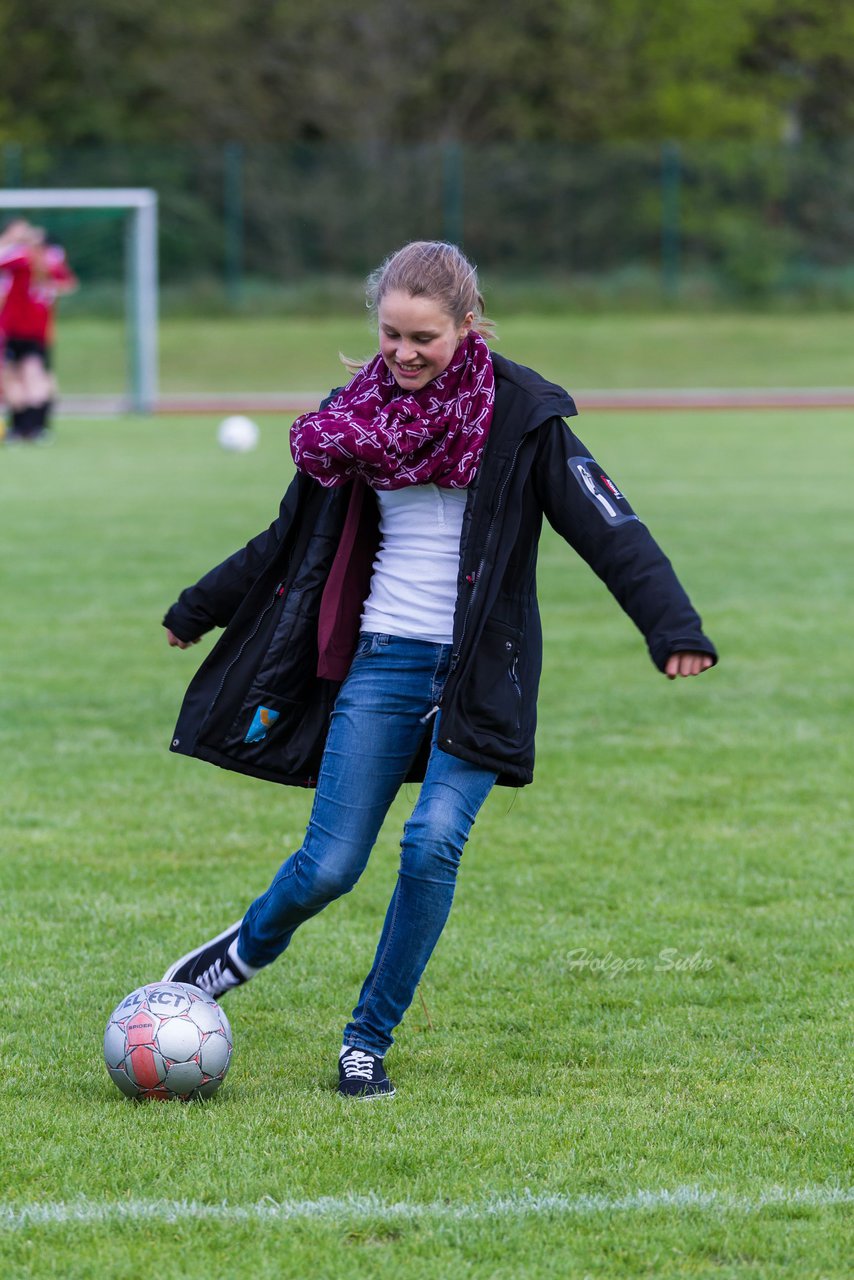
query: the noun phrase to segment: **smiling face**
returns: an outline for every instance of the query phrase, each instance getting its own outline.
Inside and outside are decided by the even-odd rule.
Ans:
[[[457,324],[437,300],[424,296],[414,297],[403,291],[389,291],[378,303],[379,340],[382,357],[398,385],[409,393],[420,390],[447,369],[457,347],[473,326],[473,313],[468,313],[461,325]]]

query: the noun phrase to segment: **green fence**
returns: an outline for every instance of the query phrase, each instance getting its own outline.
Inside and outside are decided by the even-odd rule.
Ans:
[[[226,306],[246,305],[320,279],[358,280],[393,248],[410,239],[440,237],[461,242],[490,280],[543,287],[585,300],[760,301],[783,298],[854,306],[854,142],[831,147],[733,144],[566,146],[540,144],[384,146],[299,145],[283,147],[230,144],[217,148],[125,148],[69,151],[7,144],[0,150],[0,176],[6,187],[152,186],[159,192],[161,277],[166,299],[207,295]],[[121,274],[122,227],[115,218],[63,213],[49,219],[85,284],[90,298],[106,297]]]

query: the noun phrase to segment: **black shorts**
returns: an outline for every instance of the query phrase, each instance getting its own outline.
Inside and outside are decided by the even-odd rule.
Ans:
[[[36,339],[23,339],[7,338],[5,344],[5,357],[8,362],[14,364],[18,363],[30,356],[40,357],[46,369],[50,369],[50,352],[44,343]]]

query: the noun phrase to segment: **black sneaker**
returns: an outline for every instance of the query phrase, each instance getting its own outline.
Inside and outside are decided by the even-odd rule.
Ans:
[[[338,1093],[343,1096],[364,1100],[382,1097],[392,1097],[395,1093],[395,1087],[384,1071],[383,1058],[355,1047],[345,1047],[339,1057],[339,1076]]]
[[[217,936],[182,957],[169,968],[162,980],[194,984],[213,998],[217,999],[232,989],[246,982],[253,974],[242,972],[228,953],[231,945],[236,939],[242,923],[241,919]]]

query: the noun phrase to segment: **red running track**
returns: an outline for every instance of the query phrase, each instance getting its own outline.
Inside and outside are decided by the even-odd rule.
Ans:
[[[581,412],[630,410],[653,411],[681,410],[854,408],[854,387],[830,387],[826,388],[725,388],[582,390],[572,393]],[[316,408],[326,392],[225,393],[164,393],[158,398],[156,412],[163,414],[296,413]],[[60,412],[69,415],[98,415],[128,412],[130,407],[126,396],[68,396],[61,397]]]

